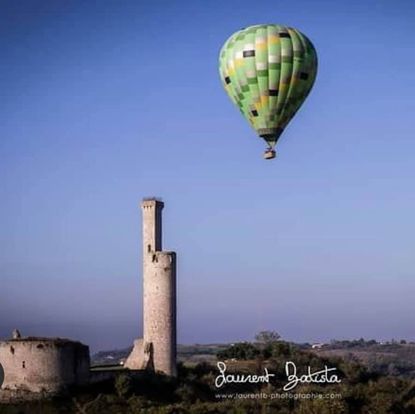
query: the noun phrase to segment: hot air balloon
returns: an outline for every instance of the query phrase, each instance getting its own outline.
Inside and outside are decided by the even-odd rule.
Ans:
[[[275,152],[274,148],[282,132],[301,106],[311,90],[315,80],[317,71],[317,57],[315,48],[309,39],[299,31],[293,28],[279,25],[269,24],[250,26],[235,33],[226,41],[221,50],[219,59],[220,75],[224,87],[228,95],[252,126],[260,137],[267,141],[268,147],[263,155],[265,159],[275,158]]]

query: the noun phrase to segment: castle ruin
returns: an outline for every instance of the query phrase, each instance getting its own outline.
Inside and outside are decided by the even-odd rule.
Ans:
[[[149,370],[163,373],[169,376],[177,376],[176,350],[176,254],[172,252],[162,251],[162,211],[164,204],[160,199],[150,198],[142,201],[143,238],[143,338],[135,340],[133,349],[123,366],[119,365],[119,370],[101,372],[96,369],[90,371],[89,347],[79,342],[61,338],[21,337],[19,330],[14,331],[11,339],[0,341],[0,398],[8,398],[5,392],[45,393],[57,393],[72,385],[80,385],[90,382],[95,382],[106,375],[115,375],[124,369],[137,370]]]
[[[176,254],[172,252],[162,251],[162,210],[165,204],[160,200],[155,198],[143,199],[141,207],[143,220],[142,231],[143,253],[143,338],[135,340],[133,349],[123,366],[130,369],[150,369],[171,376],[177,376],[176,357]]]
[[[0,360],[4,377],[0,388],[12,391],[23,391],[35,393],[56,393],[72,385],[82,385],[89,381],[90,358],[89,353],[89,347],[79,342],[61,338],[22,337],[13,335],[12,339],[0,342]]]

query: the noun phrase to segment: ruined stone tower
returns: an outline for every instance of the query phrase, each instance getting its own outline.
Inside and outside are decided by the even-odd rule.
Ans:
[[[133,350],[125,363],[125,367],[132,369],[153,369],[175,377],[177,373],[176,362],[176,253],[162,251],[162,210],[165,204],[156,198],[142,200],[143,232],[143,338],[135,341]]]

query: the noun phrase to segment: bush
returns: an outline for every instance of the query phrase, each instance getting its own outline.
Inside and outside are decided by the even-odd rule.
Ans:
[[[115,389],[119,397],[126,398],[128,397],[132,394],[133,390],[133,383],[131,375],[127,373],[122,373],[116,378],[115,383]]]

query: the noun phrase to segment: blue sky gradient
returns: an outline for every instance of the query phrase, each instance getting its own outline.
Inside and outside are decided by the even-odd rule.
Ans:
[[[287,340],[316,341],[340,338],[415,339],[413,327],[415,280],[415,165],[414,160],[415,94],[414,69],[415,3],[411,1],[381,2],[377,0],[343,1],[320,0],[266,1],[64,1],[1,1],[0,7],[0,337],[5,337],[17,326],[24,334],[69,336],[89,343],[93,350],[128,346],[141,332],[141,218],[138,204],[143,196],[157,195],[165,199],[165,247],[177,251],[179,260],[179,343],[249,340],[258,330],[275,329]],[[267,162],[261,158],[265,146],[231,103],[220,85],[217,67],[219,49],[228,36],[240,28],[259,23],[281,23],[300,29],[314,42],[319,56],[319,73],[313,91],[280,140],[275,161]]]

